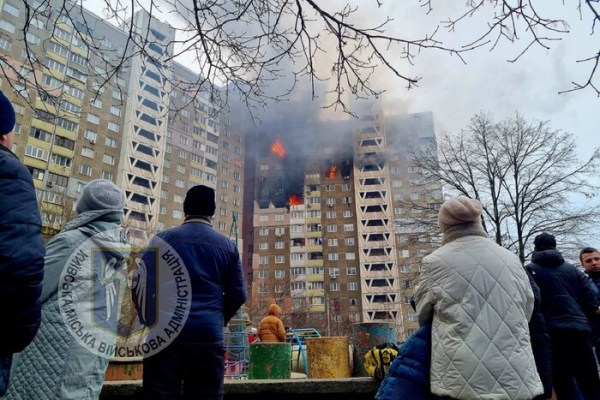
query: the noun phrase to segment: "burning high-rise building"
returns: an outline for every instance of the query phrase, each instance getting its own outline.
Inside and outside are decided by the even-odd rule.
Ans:
[[[246,254],[252,266],[252,307],[261,314],[273,300],[282,306],[286,325],[297,327],[313,326],[331,334],[348,334],[351,323],[394,321],[399,325],[400,340],[417,327],[409,302],[418,267],[418,258],[426,253],[432,244],[419,231],[408,227],[416,217],[402,200],[408,198],[430,201],[431,189],[417,195],[416,175],[411,167],[409,149],[422,142],[434,143],[432,113],[411,115],[393,118],[384,116],[378,102],[361,107],[360,119],[340,122],[316,122],[304,124],[299,132],[284,130],[275,123],[259,128],[255,144],[253,231],[248,236]]]

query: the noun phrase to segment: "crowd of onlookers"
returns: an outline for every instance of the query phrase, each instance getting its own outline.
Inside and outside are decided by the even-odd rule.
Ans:
[[[419,284],[415,289],[414,302],[421,328],[404,345],[384,381],[378,399],[471,399],[508,400],[550,399],[554,392],[558,400],[600,400],[600,381],[597,365],[600,355],[600,254],[595,248],[584,248],[579,257],[585,273],[566,261],[557,248],[556,240],[549,232],[536,235],[531,262],[524,267],[517,256],[489,239],[482,225],[482,203],[462,196],[443,202],[437,219],[444,238],[441,247],[423,259]],[[10,101],[0,92],[0,301],[3,335],[0,345],[0,395],[10,399],[99,399],[109,357],[89,351],[75,330],[70,315],[64,316],[64,304],[102,316],[98,330],[113,332],[116,341],[117,319],[112,311],[118,286],[101,301],[90,302],[88,296],[60,296],[63,287],[89,288],[95,297],[97,288],[116,282],[128,283],[119,277],[129,264],[104,260],[98,273],[89,254],[80,250],[83,244],[102,236],[105,253],[115,255],[128,245],[122,225],[126,200],[124,191],[108,180],[94,180],[86,185],[76,206],[77,216],[44,246],[36,193],[30,172],[11,151],[14,139],[15,113]],[[183,225],[155,234],[136,263],[144,266],[143,275],[138,269],[132,282],[134,303],[141,323],[151,330],[161,319],[167,318],[170,341],[143,359],[143,399],[165,399],[181,398],[216,400],[223,398],[224,359],[225,355],[223,329],[246,301],[246,288],[236,244],[211,227],[216,204],[214,189],[199,184],[188,191],[183,204],[185,219]],[[272,304],[256,333],[262,342],[284,342],[286,334],[277,305]],[[175,296],[178,305],[188,314],[166,313],[159,300]],[[66,281],[63,273],[87,264],[88,275],[72,273]],[[160,269],[169,268],[175,278],[164,281]],[[158,251],[163,243],[168,247],[170,256]],[[90,253],[99,247],[86,247]],[[190,298],[189,304],[178,297]],[[176,295],[171,290],[176,281]]]
[[[600,400],[600,381],[594,347],[600,352],[600,251],[589,247],[581,250],[580,261],[586,273],[567,262],[557,248],[555,237],[548,233],[540,233],[535,238],[531,262],[524,267],[517,256],[488,238],[482,226],[482,203],[462,196],[444,202],[440,210],[438,220],[443,236],[442,246],[423,259],[419,284],[415,289],[414,302],[421,327],[403,346],[380,388],[377,399],[549,399],[554,395],[559,400]]]

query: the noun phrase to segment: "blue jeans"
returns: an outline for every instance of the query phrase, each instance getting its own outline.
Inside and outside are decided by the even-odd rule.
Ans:
[[[224,348],[220,346],[203,346],[191,344],[179,344],[173,343],[155,355],[143,360],[143,400],[178,400],[182,399],[197,400],[223,400],[224,368]]]
[[[0,357],[0,396],[3,396],[6,392],[9,384],[10,372],[12,361],[12,356],[8,357]]]

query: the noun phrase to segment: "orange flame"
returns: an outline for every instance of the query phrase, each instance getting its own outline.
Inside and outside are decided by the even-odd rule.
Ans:
[[[336,165],[332,165],[330,168],[330,170],[326,173],[326,177],[329,178],[334,178],[338,168]]]
[[[285,149],[284,147],[279,140],[278,138],[273,145],[271,149],[272,152],[276,154],[280,157],[283,158],[285,155]]]
[[[301,205],[302,203],[302,198],[296,195],[297,194],[292,194],[289,198],[289,204],[290,206]]]

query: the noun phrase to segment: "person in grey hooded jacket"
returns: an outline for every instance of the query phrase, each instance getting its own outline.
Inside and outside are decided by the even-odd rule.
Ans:
[[[84,321],[86,316],[79,315],[77,320],[61,316],[61,311],[65,312],[66,300],[79,304],[79,310],[85,309],[93,313],[107,315],[106,302],[84,303],[89,300],[89,293],[97,287],[99,275],[91,264],[97,257],[91,254],[96,249],[103,249],[103,255],[112,248],[119,251],[127,247],[123,230],[120,226],[122,221],[125,193],[109,180],[94,180],[86,185],[76,207],[78,215],[66,225],[64,229],[49,241],[46,248],[45,267],[41,299],[42,303],[42,321],[37,335],[31,344],[22,352],[16,355],[11,370],[11,382],[6,395],[6,399],[41,400],[94,400],[99,398],[109,358],[94,353],[82,345],[81,337],[77,337],[75,322]],[[66,270],[76,264],[88,273],[74,274],[74,280],[67,279]],[[117,312],[110,318],[98,318],[109,322],[106,331],[116,332]],[[65,298],[67,281],[80,289],[73,289],[75,296]],[[92,327],[88,326],[89,340],[100,337]],[[109,263],[104,260],[101,265],[110,267]]]

